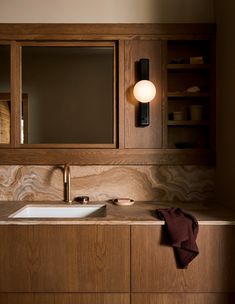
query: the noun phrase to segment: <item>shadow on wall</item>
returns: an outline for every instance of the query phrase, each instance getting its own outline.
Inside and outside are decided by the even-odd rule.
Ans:
[[[231,0],[226,2],[226,6],[223,1],[215,0],[215,9],[217,28],[217,99],[217,129],[216,133],[217,149],[216,180],[216,196],[218,201],[235,209],[235,203],[234,199],[235,195],[234,179],[235,161],[235,144],[234,137],[230,132],[235,129],[235,122],[234,118],[235,108],[235,92],[234,88],[235,78],[235,62],[234,58],[235,48],[235,42],[234,38],[235,34],[235,21],[234,16],[235,6],[235,2]]]
[[[214,9],[214,0],[180,0],[176,1],[168,0],[161,0],[155,1],[153,0],[151,4],[151,8],[156,14],[155,18],[156,22],[185,23],[215,22]]]

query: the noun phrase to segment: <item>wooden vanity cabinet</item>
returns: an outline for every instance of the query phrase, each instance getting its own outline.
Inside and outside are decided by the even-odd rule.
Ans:
[[[116,293],[129,293],[130,289],[130,235],[128,226],[100,225],[6,225],[0,227],[0,238],[1,242],[0,259],[0,293],[85,293],[114,293],[114,298]],[[85,300],[80,302],[78,299],[78,303],[90,303]],[[119,303],[126,303],[125,298]],[[107,303],[101,300],[96,303]],[[58,300],[56,303],[63,303]]]
[[[172,247],[167,244],[165,226],[157,225],[95,225],[1,225],[0,230],[1,249],[0,254],[0,304],[29,304],[33,303],[84,304],[94,303],[99,304],[179,304],[183,303],[218,304],[229,304],[235,301],[234,259],[235,253],[235,245],[234,241],[235,225],[201,225],[197,241],[200,253],[186,269],[177,269]]]
[[[227,293],[228,294],[220,293],[221,294],[213,293],[154,293],[140,293],[132,295],[132,304],[229,304],[234,303],[235,299],[235,295]]]
[[[200,254],[189,265],[187,269],[177,269],[172,247],[167,244],[166,234],[166,230],[165,226],[132,226],[132,241],[131,245],[132,259],[131,265],[132,271],[131,283],[133,295],[132,296],[132,304],[169,303],[173,304],[184,303],[198,303],[202,304],[215,303],[232,303],[231,299],[235,300],[235,285],[234,274],[235,264],[234,260],[235,252],[235,245],[234,240],[235,226],[201,225],[197,241]]]
[[[50,304],[54,303],[59,304],[130,304],[129,298],[130,298],[129,294],[125,293],[66,293],[4,293],[0,295],[0,303],[3,304]]]

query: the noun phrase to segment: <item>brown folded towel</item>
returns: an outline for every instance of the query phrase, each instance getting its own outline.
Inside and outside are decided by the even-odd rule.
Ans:
[[[187,268],[187,266],[199,253],[198,248],[196,243],[196,239],[198,232],[199,228],[197,220],[191,215],[182,211],[180,208],[171,208],[167,209],[157,209],[156,211],[159,218],[165,221],[170,239],[172,245],[175,251],[177,263],[180,268]]]

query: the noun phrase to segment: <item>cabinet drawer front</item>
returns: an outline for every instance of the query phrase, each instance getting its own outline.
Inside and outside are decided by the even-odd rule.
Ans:
[[[167,294],[161,293],[159,294],[133,294],[132,297],[132,304],[194,304],[198,303],[203,304],[229,304],[234,303],[235,299],[235,294],[231,293],[231,294],[209,293],[193,293],[188,294],[186,293],[169,293]]]
[[[99,294],[94,293],[92,294],[87,293],[83,294],[84,293],[78,294],[75,293],[71,294],[62,294],[64,293],[59,294],[53,293],[55,294],[33,293],[7,293],[1,294],[0,292],[0,303],[9,304],[33,304],[31,303],[38,304],[54,304],[52,303],[61,304],[92,304],[90,303],[99,304],[128,304],[131,302],[129,301],[130,297],[129,294],[122,293],[118,294],[113,293],[111,294],[107,293]]]
[[[165,226],[132,226],[132,233],[132,291],[137,292],[231,292],[235,291],[235,284],[234,275],[235,264],[234,260],[235,252],[234,236],[235,230],[235,226],[200,226],[197,242],[200,254],[189,264],[188,269],[177,269],[172,246],[166,245],[166,239]]]
[[[0,255],[0,265],[1,269],[0,278],[0,292],[7,292],[110,292],[128,292],[130,283],[130,260],[129,253],[130,249],[129,226],[86,225],[56,226],[51,225],[45,226],[38,226],[1,226],[0,231],[1,246]]]

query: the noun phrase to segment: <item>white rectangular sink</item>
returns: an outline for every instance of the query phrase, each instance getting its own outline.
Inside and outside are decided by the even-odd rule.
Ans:
[[[106,204],[97,204],[95,205],[27,205],[20,209],[15,212],[8,217],[12,218],[74,218],[97,217],[104,217],[106,213]]]

